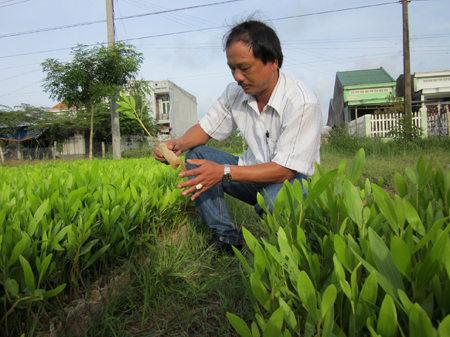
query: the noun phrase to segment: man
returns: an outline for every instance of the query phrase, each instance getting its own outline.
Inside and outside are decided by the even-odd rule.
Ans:
[[[254,206],[260,217],[264,212],[257,203],[257,192],[261,193],[270,212],[272,204],[286,179],[292,184],[297,180],[302,181],[313,174],[315,161],[319,162],[320,135],[322,126],[321,110],[316,95],[302,83],[293,79],[280,70],[283,60],[280,42],[274,30],[262,22],[250,20],[239,24],[232,28],[224,38],[227,63],[236,82],[229,84],[224,92],[198,124],[189,129],[181,138],[164,142],[179,156],[183,152],[189,150],[186,156],[187,170],[180,173],[180,177],[189,177],[188,181],[179,184],[177,188],[184,188],[183,195],[193,194],[192,198],[203,221],[212,231],[213,235],[210,244],[212,250],[231,252],[231,245],[241,248],[244,241],[242,234],[231,219],[224,198],[224,192]],[[204,145],[212,138],[221,141],[230,136],[236,129],[240,131],[249,147],[243,155],[238,157]],[[159,152],[155,150],[155,159],[165,161]]]

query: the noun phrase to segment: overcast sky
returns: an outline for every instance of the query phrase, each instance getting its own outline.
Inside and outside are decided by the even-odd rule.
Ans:
[[[327,121],[329,100],[333,95],[336,72],[384,67],[395,80],[403,71],[402,18],[402,6],[398,1],[386,0],[217,0],[114,0],[116,41],[126,40],[145,56],[138,78],[149,80],[170,80],[197,97],[199,119],[204,115],[229,82],[233,82],[222,47],[222,37],[229,25],[257,12],[257,18],[269,22],[279,35],[285,59],[282,69],[293,77],[306,83],[316,92],[322,107],[324,125]],[[42,81],[45,75],[40,64],[49,57],[65,62],[71,61],[71,48],[78,44],[93,45],[107,42],[106,9],[105,0],[0,0],[0,104],[12,107],[24,103],[35,106],[50,107],[56,104],[42,89]],[[450,69],[450,0],[413,0],[409,5],[411,60],[411,73]]]

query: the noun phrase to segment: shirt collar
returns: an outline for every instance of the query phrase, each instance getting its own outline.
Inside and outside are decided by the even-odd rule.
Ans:
[[[279,71],[279,75],[277,83],[272,93],[268,103],[266,104],[269,106],[274,109],[277,113],[281,115],[281,112],[279,112],[283,109],[281,108],[282,100],[283,95],[280,92],[284,86],[285,82],[285,79],[284,74],[280,69]],[[244,93],[245,97],[242,102],[246,102],[249,106],[252,102],[256,102],[253,104],[257,104],[256,99],[253,95],[247,94]]]
[[[269,100],[268,105],[271,107],[281,115],[282,105],[283,96],[282,91],[285,86],[285,77],[284,73],[280,70],[279,71],[279,75],[277,83],[273,91]]]

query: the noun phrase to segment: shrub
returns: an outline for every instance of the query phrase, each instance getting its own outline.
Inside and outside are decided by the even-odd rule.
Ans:
[[[228,312],[229,320],[241,336],[270,336],[354,336],[359,335],[382,336],[447,336],[450,328],[450,282],[449,237],[450,173],[445,173],[439,164],[434,170],[432,160],[425,162],[421,156],[415,168],[407,167],[404,175],[395,174],[395,195],[391,196],[376,184],[359,180],[366,156],[361,149],[346,170],[344,161],[338,168],[325,173],[319,165],[310,182],[304,181],[309,196],[304,200],[300,184],[286,184],[275,201],[273,214],[266,213],[262,226],[268,237],[260,242],[248,231],[244,229],[244,236],[250,250],[249,263],[238,250],[234,250],[243,265],[243,280],[250,295],[255,313],[251,329],[238,317]],[[262,196],[258,196],[260,207],[265,207]]]

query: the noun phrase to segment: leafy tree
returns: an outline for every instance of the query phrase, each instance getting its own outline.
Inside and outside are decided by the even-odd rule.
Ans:
[[[129,81],[133,79],[138,70],[143,59],[142,54],[135,51],[133,46],[120,42],[111,47],[97,46],[90,49],[83,45],[79,45],[72,49],[73,58],[72,62],[62,63],[55,59],[48,59],[42,63],[43,71],[47,73],[44,83],[44,91],[50,93],[50,98],[64,102],[70,108],[74,107],[78,110],[83,108],[88,111],[91,110],[90,141],[90,151],[89,156],[92,160],[92,150],[94,131],[94,116],[95,106],[109,97],[114,97],[121,87]]]

